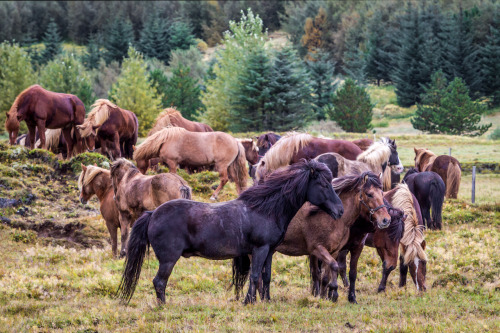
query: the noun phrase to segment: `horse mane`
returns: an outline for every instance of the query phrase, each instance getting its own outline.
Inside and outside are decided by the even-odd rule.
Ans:
[[[330,170],[322,163],[312,160],[303,160],[286,168],[280,169],[274,172],[262,184],[257,184],[241,193],[238,199],[244,201],[247,206],[263,215],[277,219],[299,209],[304,204],[307,188],[311,174],[315,173],[323,183],[328,184],[332,181],[332,176]]]
[[[391,144],[388,138],[382,137],[380,140],[375,142],[359,155],[357,156],[357,160],[365,163],[369,165],[373,168],[378,168],[383,164],[388,162],[391,155]]]
[[[271,132],[264,134],[260,135],[257,139],[257,146],[263,146],[265,142],[264,139],[267,135],[268,142],[272,145],[274,145],[278,140],[278,138],[279,136],[273,132]]]
[[[180,136],[184,135],[187,131],[186,129],[179,127],[165,127],[159,131],[148,137],[147,137],[145,141],[135,149],[133,156],[134,160],[140,160],[149,159],[157,156],[163,144],[167,141]]]
[[[339,195],[342,193],[361,190],[361,188],[365,189],[373,186],[382,189],[382,185],[380,179],[374,174],[370,171],[361,173],[361,175],[348,175],[334,179],[332,184],[336,193]]]
[[[80,191],[81,191],[83,187],[88,185],[93,181],[95,177],[102,173],[106,174],[109,178],[110,176],[110,172],[109,170],[98,167],[97,166],[90,165],[86,167],[88,168],[87,169],[84,173],[83,169],[79,176],[78,183],[78,187]]]
[[[51,150],[58,147],[60,138],[62,132],[62,128],[57,128],[59,129],[46,129],[45,133],[46,141],[46,148],[47,150]],[[38,139],[35,144],[35,147],[44,148],[42,147],[41,146],[41,141],[42,140]]]
[[[170,117],[184,119],[181,114],[177,109],[173,108],[166,108],[158,115],[152,128],[148,133],[148,137],[156,133],[162,129],[166,127],[172,127],[176,126],[172,123]]]
[[[415,165],[420,167],[417,168],[421,171],[423,171],[424,170],[426,166],[434,162],[434,161],[437,157],[437,155],[431,151],[427,149],[421,148],[423,149],[418,149],[418,153],[416,154],[415,161]]]
[[[43,89],[40,85],[36,84],[31,86],[30,86],[25,89],[17,95],[11,107],[8,112],[10,116],[11,115],[16,115],[17,113],[17,112],[19,101],[27,92],[33,88],[39,88]]]
[[[120,158],[113,162],[110,169],[110,175],[113,179],[119,169],[125,166],[129,169],[125,172],[129,172],[129,176],[133,176],[141,172],[139,170],[132,162],[124,158]],[[112,185],[115,186],[116,184]]]
[[[93,126],[101,125],[109,118],[110,114],[110,109],[118,109],[118,106],[112,103],[106,99],[99,99],[90,107],[94,107],[89,113],[83,124],[79,126],[80,133],[82,137],[87,137],[91,135]]]
[[[236,140],[243,144],[244,143],[252,143],[252,150],[259,152],[257,151],[259,151],[258,147],[253,139],[247,138],[236,138]]]
[[[289,164],[291,160],[293,155],[296,153],[306,145],[310,143],[313,138],[313,136],[309,134],[305,133],[290,132],[281,139],[274,145],[270,149],[263,158],[265,161],[265,167],[268,171],[272,171]],[[262,164],[259,165],[262,167]]]
[[[416,168],[412,167],[406,172],[406,173],[402,181],[403,182],[405,182],[408,176],[412,175],[413,174],[419,173],[419,172]]]
[[[404,233],[400,243],[406,247],[404,251],[404,262],[407,264],[417,258],[426,262],[427,258],[425,252],[421,245],[424,240],[423,230],[424,226],[419,223],[417,214],[414,207],[415,203],[412,195],[407,185],[405,184],[398,184],[395,189],[396,189],[392,199],[392,205],[397,208],[403,210],[407,217],[404,224]]]

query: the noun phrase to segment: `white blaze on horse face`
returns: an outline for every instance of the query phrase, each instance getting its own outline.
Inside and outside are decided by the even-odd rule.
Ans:
[[[415,269],[415,279],[416,287],[419,292],[420,288],[419,290],[418,278],[418,271],[419,259],[417,258],[414,259]]]
[[[402,173],[404,170],[404,166],[403,166],[401,161],[400,160],[398,156],[398,160],[399,164],[395,166],[394,167],[394,171],[398,174]]]

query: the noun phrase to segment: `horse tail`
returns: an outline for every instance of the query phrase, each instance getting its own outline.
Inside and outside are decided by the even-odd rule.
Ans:
[[[242,191],[247,187],[247,174],[246,157],[244,148],[242,144],[237,140],[235,140],[237,144],[238,148],[238,152],[236,157],[233,161],[228,167],[228,172],[229,178],[233,181],[238,184]]]
[[[435,179],[430,182],[430,190],[429,194],[431,202],[432,216],[432,220],[433,226],[438,229],[442,229],[442,208],[444,200],[445,191],[444,184],[439,176],[439,179]]]
[[[446,197],[449,198],[455,198],[456,200],[458,193],[460,184],[461,174],[461,170],[458,161],[454,161],[452,160],[449,165],[448,167],[447,174],[446,193]]]
[[[230,288],[233,286],[235,287],[235,291],[236,299],[238,300],[240,296],[245,283],[249,275],[250,271],[251,263],[250,259],[248,255],[243,255],[233,259],[232,270],[232,282]]]
[[[191,200],[191,189],[190,187],[185,185],[181,185],[179,189],[181,194],[181,198],[187,199]]]
[[[128,303],[133,295],[139,278],[146,251],[149,247],[148,228],[153,211],[147,211],[135,222],[132,228],[131,235],[127,247],[127,257],[125,262],[125,266],[120,284],[117,291],[117,296],[121,298],[124,302]]]

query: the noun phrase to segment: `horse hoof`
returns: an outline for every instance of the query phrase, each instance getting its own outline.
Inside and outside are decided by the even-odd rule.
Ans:
[[[212,196],[210,198],[211,201],[215,201],[218,199],[216,197]]]

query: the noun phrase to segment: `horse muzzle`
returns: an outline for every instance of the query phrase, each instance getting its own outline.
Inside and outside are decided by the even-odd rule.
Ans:
[[[384,218],[382,221],[383,222],[377,222],[377,225],[379,229],[383,229],[387,228],[390,224],[391,223],[391,219]]]
[[[82,196],[80,198],[80,202],[85,205],[87,204],[87,200],[85,200]]]

